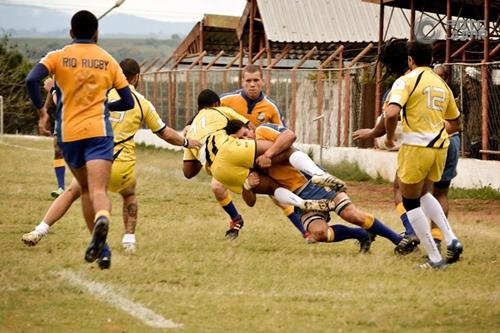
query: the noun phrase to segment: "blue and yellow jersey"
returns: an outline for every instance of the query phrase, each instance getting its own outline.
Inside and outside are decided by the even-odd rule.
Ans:
[[[450,88],[445,82],[428,67],[418,67],[409,73],[401,77],[394,82],[390,93],[389,104],[398,104],[402,109],[402,113],[403,131],[402,144],[436,148],[443,148],[448,146],[447,134],[445,128],[445,120],[453,120],[459,118],[460,114],[457,107]]]
[[[268,175],[289,190],[294,191],[300,188],[308,181],[302,173],[289,164],[276,164],[267,169]],[[286,127],[274,124],[263,124],[256,128],[255,133],[257,140],[261,140],[276,141],[279,134],[287,129]]]
[[[146,99],[136,91],[134,87],[129,85],[134,101],[134,108],[124,112],[111,111],[109,118],[113,129],[115,146],[114,153],[115,160],[124,161],[131,161],[136,160],[135,145],[134,137],[136,133],[140,128],[143,121],[150,130],[155,133],[162,131],[166,126],[159,116],[151,102]],[[110,101],[116,100],[120,98],[117,92],[113,88],[107,96]]]
[[[57,104],[57,126],[56,130],[59,141],[68,142],[96,137],[113,136],[107,106],[106,94],[112,88],[121,89],[129,85],[119,65],[114,58],[92,41],[88,40],[75,40],[73,43],[59,50],[50,52],[40,61],[48,70],[50,75],[54,75],[56,84]]]
[[[229,107],[220,107],[213,107],[200,110],[194,118],[190,127],[185,136],[189,139],[194,139],[203,143],[201,148],[184,149],[184,155],[183,160],[198,160],[204,165],[206,161],[210,165],[216,155],[219,148],[229,139],[225,129],[229,120],[239,120],[246,124],[248,120]]]
[[[242,89],[222,95],[220,98],[222,106],[230,107],[241,115],[247,118],[250,122],[256,126],[265,123],[272,123],[281,125],[285,125],[283,116],[276,102],[271,99],[262,93],[256,100],[252,100],[247,97]]]

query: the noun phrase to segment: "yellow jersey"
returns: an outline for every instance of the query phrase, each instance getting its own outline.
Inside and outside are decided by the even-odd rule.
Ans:
[[[143,121],[150,130],[155,133],[162,131],[166,126],[158,114],[150,101],[136,91],[134,87],[129,85],[134,101],[134,108],[123,112],[114,111],[110,113],[110,119],[114,135],[114,160],[125,161],[131,161],[136,160],[135,145],[134,137],[136,133],[140,128]],[[110,101],[116,100],[120,98],[116,90],[112,90],[107,96]]]
[[[300,188],[308,182],[307,178],[299,171],[289,164],[276,164],[267,169],[268,175],[290,191],[295,191]],[[255,129],[255,135],[257,140],[262,140],[275,141],[280,134],[287,129],[283,126],[281,126],[274,124],[263,124]]]
[[[128,83],[118,63],[110,55],[91,40],[77,40],[62,49],[48,53],[40,62],[48,69],[49,74],[55,77],[57,100],[57,126],[56,131],[59,141],[68,142],[97,137],[112,136],[112,132],[107,105],[106,95],[111,88],[121,89],[126,87]]]
[[[222,106],[230,107],[241,115],[248,119],[251,123],[257,126],[264,123],[272,123],[282,125],[284,125],[284,120],[277,103],[261,92],[261,95],[256,100],[252,100],[245,95],[244,91],[242,89],[221,95],[220,99]]]
[[[398,104],[402,109],[402,119],[403,125],[402,144],[434,148],[444,148],[448,146],[448,137],[445,127],[445,120],[453,120],[461,117],[457,107],[451,90],[447,84],[429,67],[418,67],[395,81],[392,87],[389,99],[389,104]]]
[[[194,139],[199,141],[203,144],[201,148],[196,148],[184,149],[184,155],[183,160],[197,160],[204,164],[207,162],[209,167],[212,163],[219,148],[229,139],[225,129],[229,120],[239,120],[246,124],[250,121],[230,108],[220,106],[201,109],[194,118],[190,127],[186,134],[187,139]]]

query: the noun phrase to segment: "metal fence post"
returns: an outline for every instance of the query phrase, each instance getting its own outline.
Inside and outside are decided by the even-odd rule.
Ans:
[[[323,141],[323,123],[324,115],[322,114],[312,119],[313,122],[320,122],[318,123],[319,131],[319,164],[322,165],[322,159]]]

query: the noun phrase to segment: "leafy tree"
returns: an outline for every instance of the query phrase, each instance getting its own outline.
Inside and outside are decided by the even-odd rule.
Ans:
[[[27,133],[32,134],[36,131],[38,118],[27,95],[27,92],[24,84],[25,78],[32,65],[15,49],[15,46],[9,44],[8,36],[4,36],[0,41],[0,95],[3,96],[4,110],[4,131],[7,133]]]

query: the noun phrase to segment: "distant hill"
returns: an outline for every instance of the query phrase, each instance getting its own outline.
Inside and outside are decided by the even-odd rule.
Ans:
[[[0,35],[6,33],[10,34],[14,37],[44,37],[67,38],[68,34],[71,15],[56,10],[44,8],[27,6],[5,5],[0,5]],[[100,23],[100,35],[104,37],[135,38],[149,37],[152,38],[169,38],[173,35],[184,36],[191,30],[195,23],[193,22],[167,22],[147,19],[131,15],[116,14],[105,18]]]

